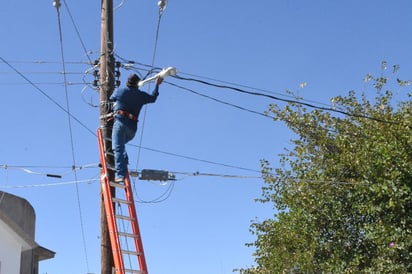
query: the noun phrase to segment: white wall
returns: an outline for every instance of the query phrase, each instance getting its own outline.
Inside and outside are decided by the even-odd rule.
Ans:
[[[23,244],[21,238],[18,237],[5,223],[0,220],[0,274],[20,274],[20,258]]]

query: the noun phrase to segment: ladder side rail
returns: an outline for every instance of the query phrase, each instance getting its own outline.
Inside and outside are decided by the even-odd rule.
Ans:
[[[104,146],[103,141],[101,129],[98,129],[98,137],[100,156],[101,163],[102,167],[101,176],[101,185],[104,202],[107,221],[108,222],[109,234],[111,242],[114,262],[116,270],[115,274],[124,274],[124,266],[123,259],[121,251],[116,222],[114,211],[114,206],[112,200],[109,177],[107,173],[107,168],[104,150]]]
[[[133,196],[130,180],[129,174],[127,173],[125,181],[126,188],[125,189],[126,193],[126,197],[127,199],[130,203],[128,207],[130,216],[134,221],[132,221],[132,228],[133,234],[137,235],[139,236],[134,238],[136,249],[136,251],[141,254],[138,256],[138,260],[140,268],[140,270],[144,272],[142,273],[148,274],[147,266],[143,247],[142,238],[140,232],[138,221],[137,213]]]

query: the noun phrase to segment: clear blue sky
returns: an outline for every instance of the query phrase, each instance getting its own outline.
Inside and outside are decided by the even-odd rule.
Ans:
[[[39,274],[100,273],[100,221],[98,152],[97,139],[90,131],[95,132],[99,124],[99,110],[86,102],[98,102],[99,98],[93,90],[84,87],[83,79],[88,83],[94,78],[83,73],[88,70],[87,59],[64,4],[61,8],[61,19],[70,111],[84,126],[72,119],[70,131],[68,116],[58,105],[66,107],[66,97],[61,59],[57,13],[51,1],[3,0],[0,12],[0,56],[12,65],[22,76],[0,60],[0,110],[3,130],[0,136],[0,189],[25,198],[34,206],[37,215],[36,238],[38,243],[56,252],[55,259],[41,262]],[[208,1],[170,0],[161,21],[155,67],[175,66],[181,76],[206,77],[250,87],[249,91],[264,90],[286,99],[286,90],[292,90],[307,100],[328,105],[330,97],[347,94],[348,90],[367,91],[372,97],[374,90],[365,86],[362,80],[368,72],[379,76],[381,61],[400,65],[398,78],[411,79],[412,63],[412,25],[410,19],[412,4],[411,0],[320,1],[292,0],[226,1],[214,0]],[[132,169],[160,169],[175,172],[177,179],[171,192],[167,192],[171,185],[136,180],[138,200],[151,201],[166,193],[171,195],[159,203],[137,203],[137,212],[150,274],[178,273],[183,274],[229,274],[234,269],[253,265],[252,249],[244,245],[256,239],[249,231],[251,220],[270,218],[275,212],[269,207],[253,201],[261,196],[262,179],[248,177],[259,177],[260,159],[268,159],[274,167],[279,167],[279,155],[294,136],[283,124],[253,113],[222,104],[165,83],[161,87],[159,101],[147,107],[143,126],[140,122],[138,134],[128,149]],[[122,58],[148,64],[152,62],[158,8],[157,1],[125,0],[115,12],[115,53]],[[66,1],[92,61],[99,58],[100,44],[100,1]],[[166,79],[173,83],[228,103],[261,113],[268,109],[268,104],[281,102],[176,79]],[[237,176],[233,179],[222,176],[188,176],[196,172]],[[45,177],[44,173],[63,174],[61,179]],[[73,164],[83,168],[74,173],[70,171]],[[122,83],[131,71],[122,70]],[[304,89],[298,89],[302,81],[308,84]],[[140,142],[146,149],[137,149]]]

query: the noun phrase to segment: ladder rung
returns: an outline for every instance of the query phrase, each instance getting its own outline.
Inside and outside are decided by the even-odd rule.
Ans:
[[[118,232],[119,236],[127,237],[132,238],[139,238],[139,236],[135,234],[124,232]]]
[[[122,189],[126,188],[125,184],[122,184],[114,182],[110,182],[110,186],[121,188],[124,188]]]
[[[116,218],[119,219],[131,221],[134,220],[134,219],[128,216],[122,215],[115,215]]]
[[[116,198],[112,198],[112,201],[115,202],[116,202],[124,204],[131,204],[131,202],[127,200]]]
[[[138,274],[144,274],[144,272],[137,270],[129,269],[125,269],[123,270],[127,273]]]
[[[105,203],[105,209],[108,216],[108,225],[111,233],[115,233],[114,237],[110,237],[113,250],[113,258],[116,263],[115,264],[116,271],[121,271],[121,273],[138,274],[148,274],[145,260],[145,256],[142,248],[141,237],[135,230],[136,226],[138,231],[138,223],[134,205],[133,198],[129,196],[129,192],[131,191],[129,179],[127,177],[125,182],[115,182],[110,179],[112,171],[116,171],[115,166],[112,160],[114,153],[111,147],[112,139],[110,136],[106,136],[104,129],[99,129],[98,133],[100,157],[101,176],[102,183],[104,183],[105,190],[109,187],[114,187],[119,188],[118,190],[124,189],[126,195],[119,197],[111,197],[111,191],[103,191]],[[136,256],[138,259],[140,267],[129,266],[130,269],[122,267],[123,263],[127,256]],[[130,230],[125,227],[123,231],[121,231],[123,220],[130,222],[127,226],[131,225],[133,229]],[[128,241],[132,241],[136,244],[129,251],[128,248],[122,249],[123,244],[129,245]],[[127,205],[128,209],[126,215],[122,215],[121,212],[126,206]],[[120,210],[118,216],[116,213],[115,206],[118,206]],[[130,175],[138,175],[138,172],[130,172]]]
[[[139,256],[142,254],[137,252],[136,251],[126,250],[121,250],[122,255],[123,254],[135,256]]]

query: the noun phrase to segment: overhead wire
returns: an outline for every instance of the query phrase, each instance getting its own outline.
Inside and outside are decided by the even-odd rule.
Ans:
[[[53,4],[56,8],[58,20],[59,39],[60,45],[60,49],[62,61],[63,76],[65,85],[64,85],[66,100],[66,107],[68,115],[68,123],[70,138],[71,150],[73,167],[77,166],[76,165],[76,159],[74,145],[71,117],[69,114],[70,112],[70,104],[68,94],[68,89],[66,84],[67,80],[65,63],[64,52],[63,39],[63,35],[61,25],[61,20],[60,9],[61,5],[59,0],[54,0]],[[78,184],[76,183],[76,193],[80,222],[84,253],[85,253],[85,259],[87,270],[87,272],[90,272],[89,268],[88,255],[86,241],[85,236],[85,232],[81,202],[79,188]],[[74,173],[75,181],[78,181],[77,173],[74,169]]]
[[[212,86],[218,88],[227,89],[238,92],[255,96],[265,97],[273,100],[278,101],[300,105],[315,109],[331,112],[342,114],[351,117],[366,119],[372,120],[378,122],[396,125],[399,125],[399,123],[361,114],[353,113],[319,102],[302,98],[296,99],[296,97],[262,89],[215,79],[208,77],[203,76],[199,76],[192,74],[179,71],[179,74],[172,77],[180,80],[197,82],[208,86]],[[129,60],[128,62],[146,67],[150,67],[150,65],[145,64]],[[192,76],[192,77],[183,77],[179,75],[184,74]],[[193,77],[203,78],[209,80],[209,81],[197,79]],[[258,90],[262,92],[251,91],[246,89]],[[211,81],[218,82],[222,84],[212,83]],[[182,86],[178,86],[176,87],[182,88]]]
[[[156,31],[155,38],[154,47],[153,51],[151,68],[143,79],[150,75],[154,68],[154,65],[156,56],[159,37],[159,33],[161,20],[163,13],[164,10],[166,6],[166,2],[165,0],[161,0],[158,2],[159,8],[158,17]],[[138,167],[140,159],[141,150],[140,148],[142,144],[145,125],[145,121],[147,112],[147,108],[148,107],[144,106],[144,110],[142,122],[141,127],[140,137],[138,154],[137,157],[136,168]],[[149,84],[149,88],[150,90],[150,86]]]
[[[143,146],[142,145],[142,149],[159,153],[166,155],[172,156],[200,162],[216,165],[221,166],[242,170],[254,172],[260,172],[260,171],[248,168],[232,165],[202,159],[185,155],[178,154],[170,152],[162,151],[164,150],[159,150]],[[133,146],[137,147],[139,146],[132,144],[128,144],[131,146]]]
[[[93,177],[89,179],[68,181],[63,182],[43,183],[32,184],[22,185],[14,184],[0,185],[0,189],[10,189],[33,188],[40,188],[60,186],[70,185],[78,183],[85,184],[95,183],[100,181],[100,172]],[[229,174],[203,173],[198,171],[194,172],[178,172],[170,171],[170,173],[175,174],[183,175],[186,177],[217,177],[229,179],[260,179],[264,180],[267,176],[277,177],[273,174],[262,176],[249,176]],[[285,179],[293,180],[299,182],[310,184],[314,184],[347,185],[360,185],[364,186],[374,184],[371,182],[345,181],[310,179],[303,179],[295,177],[289,176],[291,177],[285,177]],[[164,201],[164,199],[159,199],[167,196],[171,196],[167,193],[171,191],[172,186],[168,186],[168,189],[162,194],[158,197],[150,200],[143,200],[139,198],[138,202],[147,203],[155,203],[158,201]],[[183,179],[177,179],[169,183],[171,184],[176,181],[180,181]],[[163,183],[162,185],[168,184]]]
[[[36,84],[27,77],[14,66],[4,58],[0,56],[0,60],[4,63],[14,71],[21,77],[31,85],[44,96],[66,113],[70,114],[73,119],[80,125],[84,128],[91,134],[96,137],[96,133],[90,129],[85,125],[76,117],[67,111],[67,110],[51,97]],[[254,172],[259,172],[261,171],[254,170],[247,168],[230,165],[224,163],[220,163],[208,160],[198,158],[181,154],[160,150],[154,148],[143,146],[139,146],[132,144],[128,144],[128,145],[137,147],[141,147],[141,149],[175,157],[186,159],[194,161],[202,162],[215,165],[228,167],[237,169],[253,171]],[[134,62],[123,58],[119,56],[116,56],[124,61],[123,62],[129,63],[134,65]],[[136,62],[136,64],[140,65],[147,68],[147,65]],[[299,103],[303,103],[300,100]]]
[[[61,105],[51,97],[37,85],[22,73],[15,67],[2,57],[0,55],[0,60],[8,66],[26,81],[31,85],[44,96],[57,106],[63,111],[71,116],[71,117],[91,134],[96,137],[96,133],[90,129],[84,124],[76,117],[69,112]],[[163,154],[187,159],[197,161],[211,164],[224,166],[239,169],[248,170],[258,172],[258,171],[226,164],[214,162],[214,161],[205,160],[194,157],[182,155],[175,153],[160,150],[148,147],[130,144],[128,145],[140,147],[143,149],[154,152]]]
[[[400,124],[395,122],[360,114],[354,113],[350,113],[346,111],[340,110],[336,108],[318,106],[314,104],[304,102],[301,100],[296,100],[280,98],[280,97],[262,93],[250,91],[243,89],[231,86],[211,83],[206,81],[192,78],[187,78],[176,75],[172,77],[174,77],[181,80],[192,81],[196,82],[210,86],[214,86],[214,87],[232,90],[238,92],[256,96],[266,97],[274,100],[288,103],[297,104],[316,109],[321,110],[342,114],[348,116],[372,120],[378,122],[397,125]]]
[[[144,79],[148,76],[155,70],[154,65],[157,52],[157,49],[159,37],[159,33],[161,20],[164,10],[166,6],[166,0],[159,0],[158,5],[159,7],[157,24],[156,29],[155,39],[152,57],[152,62],[149,70],[146,75],[143,79]],[[138,168],[140,160],[141,150],[143,139],[147,110],[147,106],[144,106],[143,119],[142,119],[140,135],[139,146],[136,163],[136,169]],[[134,193],[137,199],[140,199],[137,195],[136,186],[135,182],[133,182]],[[149,90],[151,86],[151,84],[150,83],[149,86]]]
[[[90,52],[87,50],[84,42],[80,34],[80,32],[76,24],[69,7],[66,1],[67,0],[63,0],[63,2],[65,6],[72,23],[77,35],[83,49],[87,58],[88,58],[90,66],[91,65],[93,65],[93,61],[91,59],[89,55]]]
[[[378,118],[354,113],[350,113],[346,111],[337,108],[321,102],[310,100],[303,98],[296,99],[296,97],[294,96],[287,95],[272,91],[231,82],[215,79],[209,77],[192,74],[179,71],[179,74],[192,76],[192,78],[179,76],[179,75],[174,77],[178,79],[198,82],[206,85],[213,86],[220,88],[230,89],[232,90],[257,96],[263,96],[274,100],[281,101],[288,103],[293,103],[303,105],[315,109],[338,113],[343,114],[349,116],[373,120],[379,122],[393,124],[398,125],[399,123]],[[138,71],[142,70],[147,71],[151,70],[149,65],[131,60],[128,60],[116,54],[116,57],[122,60],[129,65],[123,65],[123,68],[126,69]],[[196,77],[208,80],[225,84],[226,85],[220,85],[207,81],[197,79],[193,78]],[[293,98],[296,100],[290,99],[286,99],[281,97],[275,96],[269,94],[276,94],[288,98]],[[134,63],[147,68],[134,68]],[[245,89],[252,89],[257,91],[266,92],[264,93],[252,92]],[[243,89],[234,87],[234,86],[243,87]],[[156,67],[155,70],[160,70],[161,68]],[[40,61],[37,63],[41,63],[44,61]],[[176,87],[182,88],[182,86],[178,86]]]
[[[142,199],[136,190],[135,192],[134,190],[134,196],[136,196],[136,200],[138,203],[151,204],[164,202],[166,200],[170,197],[173,191],[175,186],[175,182],[174,181],[170,181],[172,182],[167,183],[168,187],[163,193],[156,197],[151,199]],[[167,185],[165,184],[164,184],[162,185]]]
[[[51,61],[39,60],[35,61],[23,60],[8,60],[9,63],[27,64],[61,64],[61,61]],[[65,61],[66,64],[89,64],[88,62],[82,61]]]
[[[252,90],[259,91],[284,97],[288,98],[292,98],[295,99],[296,97],[292,95],[287,94],[273,91],[256,87],[251,87],[253,86],[232,82],[223,80],[209,77],[207,76],[198,75],[190,73],[179,71],[179,74],[191,76],[192,79],[194,77],[207,80],[219,83],[223,83],[222,84],[235,86]],[[328,104],[317,101],[301,98],[302,101],[314,103],[320,105],[329,106]]]
[[[66,109],[49,95],[43,90],[40,87],[21,72],[14,66],[1,56],[0,55],[0,60],[14,71],[21,77],[37,90],[39,92],[54,104],[59,108],[66,113],[80,125],[88,131],[95,136],[97,136],[95,132],[91,130],[77,118],[73,115]]]
[[[196,161],[225,166],[233,168],[238,168],[243,169],[245,168],[219,163],[217,163],[212,161],[204,160],[193,157],[178,154],[159,150],[142,146],[138,146],[143,149],[175,157],[178,157]],[[116,54],[117,57],[127,64],[122,66],[125,69],[140,70],[144,70],[149,71],[150,65],[145,65],[145,64],[128,60]],[[1,56],[0,59],[17,73],[29,83],[31,84],[44,95],[60,107],[63,111],[68,112],[56,102],[44,92],[34,83],[26,77],[13,66],[3,58]],[[305,101],[304,99],[298,100],[287,100],[286,98],[285,102],[292,102],[301,104]],[[91,133],[95,136],[95,133],[83,125],[79,120],[72,116],[75,120],[85,127]],[[194,90],[187,89],[177,84],[176,87],[181,88],[188,90],[192,92]],[[136,68],[135,65],[141,66],[140,68]],[[256,90],[260,90],[266,92],[260,89],[254,88]],[[315,108],[319,106],[314,105]],[[220,100],[214,100],[218,102]],[[225,101],[220,103],[226,103]],[[273,99],[278,99],[277,97]],[[325,109],[330,109],[329,107]],[[363,118],[368,118],[367,116]],[[258,170],[254,172],[259,172]],[[263,116],[265,115],[259,114]],[[197,94],[200,95],[200,93]]]
[[[10,165],[4,164],[0,165],[0,169],[8,170],[13,169],[22,171],[28,174],[35,175],[44,176],[48,177],[61,178],[74,172],[77,170],[83,170],[87,168],[94,168],[99,167],[99,163],[95,163],[93,164],[89,164],[87,165],[66,167],[60,166],[61,167],[53,166],[34,166]],[[40,172],[32,170],[34,169],[40,169],[38,168],[45,169],[70,169],[70,171],[64,173],[52,172],[54,173],[48,172]]]
[[[125,1],[126,0],[122,0],[121,3],[119,3],[115,8],[114,6],[114,10],[116,10],[120,8],[124,5]]]
[[[100,181],[99,177],[100,173],[95,177],[97,178],[90,179],[78,180],[62,182],[46,183],[31,184],[25,185],[12,184],[4,185],[0,185],[0,189],[13,189],[32,188],[38,188],[51,187],[69,185],[84,183],[91,183]]]
[[[183,90],[185,90],[202,97],[207,98],[216,102],[233,107],[241,110],[244,111],[259,115],[267,118],[271,118],[273,119],[275,117],[257,111],[251,110],[241,106],[226,102],[222,100],[197,92],[192,89],[187,88],[170,82],[166,82],[170,85],[174,86]]]

